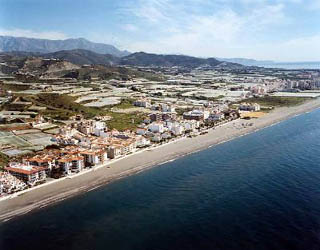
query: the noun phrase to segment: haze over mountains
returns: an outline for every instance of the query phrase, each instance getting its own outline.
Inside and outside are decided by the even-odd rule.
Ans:
[[[0,36],[0,52],[8,53],[20,57],[35,56],[43,58],[56,58],[68,61],[77,65],[90,64],[96,64],[113,66],[118,65],[168,67],[180,67],[195,68],[201,66],[209,66],[214,67],[218,65],[222,65],[223,61],[226,66],[235,66],[240,64],[247,66],[265,66],[270,67],[283,65],[273,61],[261,61],[252,59],[240,58],[200,58],[183,55],[162,55],[140,52],[130,54],[127,50],[122,51],[116,48],[115,46],[107,44],[91,42],[83,38],[59,40],[40,39],[32,38],[5,36]]]
[[[14,51],[37,52],[44,53],[48,53],[55,52],[63,50],[69,50],[80,49],[89,50],[101,54],[110,54],[114,56],[120,57],[125,56],[131,54],[127,51],[122,51],[111,45],[101,43],[97,43],[91,42],[83,38],[60,40],[39,39],[20,37],[4,36],[0,36],[0,51],[5,52]]]
[[[141,52],[133,53],[127,56],[122,57],[118,57],[108,54],[100,54],[92,51],[80,49],[73,50],[64,50],[51,53],[27,52],[22,51],[4,52],[0,54],[1,58],[19,58],[21,59],[29,57],[36,57],[44,59],[52,59],[52,58],[64,60],[80,66],[86,64],[93,65],[118,66],[125,65],[133,66],[154,67],[174,67],[195,68],[203,66],[215,67],[217,66],[238,67],[242,67],[241,65],[219,61],[214,58],[205,59],[181,55],[161,55]]]

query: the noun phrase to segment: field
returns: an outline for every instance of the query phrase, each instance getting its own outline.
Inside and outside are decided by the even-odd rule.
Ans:
[[[84,106],[75,102],[76,98],[66,95],[43,93],[45,94],[41,94],[32,96],[23,97],[25,100],[30,101],[39,106],[43,106],[47,107],[47,110],[41,112],[42,115],[48,116],[54,119],[63,120],[67,120],[72,116],[78,114],[82,114],[86,118],[92,118],[98,115],[104,115],[105,111],[101,109],[89,107]]]
[[[13,135],[9,136],[4,136],[0,137],[0,144],[1,146],[8,145],[15,146],[20,148],[25,147],[32,146],[32,144],[28,142],[17,136]]]
[[[145,115],[141,113],[137,113],[125,114],[121,113],[109,112],[108,115],[109,115],[113,118],[111,120],[107,121],[106,122],[109,129],[116,129],[120,131],[123,131],[128,129],[131,130],[135,130],[137,127],[143,120],[145,116]]]
[[[66,95],[52,94],[47,93],[31,96],[23,97],[25,101],[30,101],[39,106],[44,106],[48,108],[40,113],[42,114],[58,120],[68,120],[72,116],[77,114],[81,114],[87,119],[91,119],[97,116],[103,116],[108,115],[113,118],[107,122],[109,130],[114,128],[121,131],[129,129],[130,130],[136,130],[137,125],[141,123],[145,116],[146,115],[140,112],[136,112],[128,114],[123,114],[115,112],[112,112],[111,108],[108,109],[104,108],[99,108],[87,107],[75,102],[76,98]],[[127,109],[133,107],[133,100],[129,99],[128,100],[124,100],[119,104],[112,107],[116,108]]]

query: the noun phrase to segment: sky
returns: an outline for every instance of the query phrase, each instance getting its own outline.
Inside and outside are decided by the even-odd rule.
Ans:
[[[61,39],[82,37],[91,41],[111,44],[121,49],[125,49],[131,52],[143,51],[152,53],[171,54],[182,54],[201,57],[214,57],[233,58],[238,57],[262,60],[289,61],[320,61],[320,0],[76,0],[0,0],[0,35],[4,35],[54,39]]]

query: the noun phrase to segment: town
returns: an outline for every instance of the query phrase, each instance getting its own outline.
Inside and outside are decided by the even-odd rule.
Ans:
[[[268,69],[257,67],[236,68],[228,67],[200,67],[191,70],[175,67],[139,67],[127,66],[128,69],[140,71],[157,76],[157,80],[133,76],[128,79],[102,79],[94,76],[89,79],[39,77],[36,82],[27,80],[31,73],[21,72],[14,75],[1,74],[0,79],[1,95],[0,99],[2,107],[0,114],[0,148],[2,169],[0,173],[0,196],[5,197],[19,191],[26,190],[44,183],[49,183],[57,179],[72,178],[77,175],[85,173],[99,167],[108,167],[114,161],[135,153],[148,150],[155,150],[158,146],[178,140],[204,135],[210,130],[229,122],[239,119],[243,119],[242,127],[250,126],[250,119],[257,119],[277,107],[295,105],[320,96],[320,70],[292,70]],[[59,63],[60,59],[46,59],[49,64]],[[82,68],[89,69],[95,66],[82,64]]]

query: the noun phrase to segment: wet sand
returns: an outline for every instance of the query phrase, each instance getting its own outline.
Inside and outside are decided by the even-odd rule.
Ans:
[[[142,152],[136,153],[111,163],[107,163],[105,166],[69,179],[69,178],[44,186],[40,186],[36,189],[29,192],[26,192],[13,198],[0,201],[0,221],[4,221],[16,216],[24,214],[62,200],[72,196],[86,192],[113,181],[142,171],[164,162],[172,160],[197,151],[205,149],[212,145],[216,145],[272,125],[279,122],[320,107],[320,100],[316,99],[298,106],[287,108],[288,107],[279,108],[258,119],[246,120],[240,119],[227,123],[209,131],[208,134],[192,138],[185,138],[159,147],[152,150],[146,150]],[[253,123],[252,126],[242,127],[243,122],[244,124]]]

